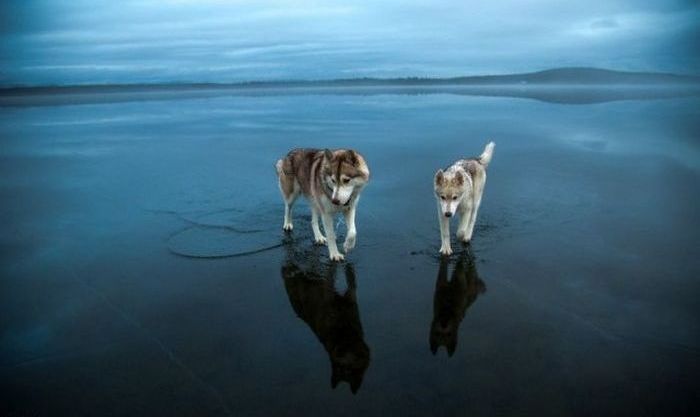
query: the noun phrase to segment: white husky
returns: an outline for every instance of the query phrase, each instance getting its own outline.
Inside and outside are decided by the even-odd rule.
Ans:
[[[476,158],[464,159],[459,160],[445,170],[438,170],[434,179],[434,189],[438,205],[438,215],[440,224],[441,242],[440,253],[444,255],[452,254],[449,223],[451,217],[458,213],[460,218],[456,237],[466,244],[471,240],[477,215],[486,181],[486,169],[492,158],[493,152],[495,146],[494,142],[489,142],[480,156]]]

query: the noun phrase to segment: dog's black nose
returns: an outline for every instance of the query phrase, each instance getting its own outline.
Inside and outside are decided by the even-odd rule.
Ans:
[[[450,212],[446,212],[445,215],[445,217],[449,217],[448,218],[452,216],[452,213]]]
[[[336,198],[334,198],[333,200],[332,198],[332,203],[338,205],[340,202],[340,200]]]

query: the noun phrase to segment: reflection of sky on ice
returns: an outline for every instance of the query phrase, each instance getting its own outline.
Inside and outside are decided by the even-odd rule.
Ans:
[[[572,105],[532,99],[438,94],[308,94],[190,98],[9,107],[0,110],[0,221],[7,229],[0,235],[3,319],[0,350],[4,407],[26,411],[28,415],[76,415],[100,409],[121,410],[123,415],[228,415],[285,415],[291,402],[316,404],[304,412],[313,417],[341,409],[352,415],[495,414],[507,409],[529,416],[549,409],[556,417],[584,407],[584,415],[620,414],[639,409],[658,415],[687,407],[692,398],[688,375],[697,374],[697,291],[698,192],[697,97],[613,101]],[[372,173],[357,210],[358,245],[338,268],[334,291],[314,291],[330,270],[326,248],[313,245],[308,204],[300,199],[294,209],[294,231],[287,238],[282,231],[283,204],[275,178],[274,162],[296,146],[337,148],[353,146],[366,157]],[[466,293],[456,284],[437,292],[439,235],[432,181],[435,171],[459,157],[477,155],[490,138],[497,143],[471,249],[475,262],[457,266],[467,250],[455,241],[446,276],[466,279]],[[335,348],[344,344],[315,325],[316,311],[322,318],[337,315],[362,330],[371,358],[356,397],[344,381],[335,391],[330,385]],[[345,277],[351,264],[356,285],[345,299],[337,299],[352,286]],[[434,357],[431,341],[456,348],[450,358],[440,346]],[[322,293],[340,301],[315,306]],[[338,221],[340,242],[346,226]]]

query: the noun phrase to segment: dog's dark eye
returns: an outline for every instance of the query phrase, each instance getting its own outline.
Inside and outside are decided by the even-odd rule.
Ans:
[[[458,199],[457,198],[457,196],[455,196],[451,199],[454,200]]]
[[[347,184],[351,181],[350,180],[349,178],[345,178],[343,179],[342,180],[343,184]]]
[[[331,183],[335,184],[336,182],[336,180],[335,179],[331,177],[330,180]]]
[[[445,196],[441,196],[442,201],[443,200],[446,200],[446,197]]]

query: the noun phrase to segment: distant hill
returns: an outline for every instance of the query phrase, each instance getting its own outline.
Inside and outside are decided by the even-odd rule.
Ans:
[[[700,77],[659,73],[623,72],[589,68],[561,68],[537,72],[520,74],[459,77],[449,78],[394,78],[390,79],[366,78],[323,80],[260,81],[232,83],[116,84],[0,88],[0,107],[62,105],[158,100],[228,96],[251,96],[325,94],[361,95],[388,94],[449,94],[479,96],[528,98],[547,102],[573,104],[586,104],[620,100],[642,100],[700,96]]]
[[[537,72],[517,74],[499,75],[467,76],[447,78],[414,77],[396,78],[361,78],[303,81],[267,81],[239,83],[248,86],[369,86],[378,85],[387,86],[396,85],[400,86],[431,85],[573,85],[654,85],[677,84],[700,84],[700,76],[681,75],[665,73],[639,72],[629,72],[581,67],[551,69]]]
[[[700,77],[665,73],[637,72],[628,72],[582,67],[573,67],[571,68],[559,68],[529,73],[506,75],[480,76],[450,78],[449,81],[460,84],[546,84],[569,85],[593,85],[616,84],[632,85],[645,84],[667,84],[700,83]]]

